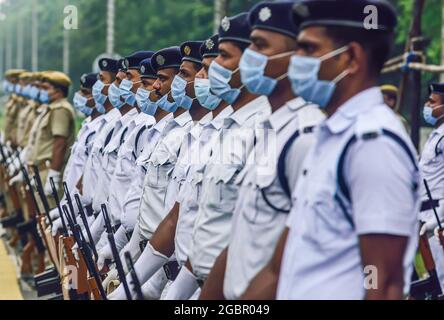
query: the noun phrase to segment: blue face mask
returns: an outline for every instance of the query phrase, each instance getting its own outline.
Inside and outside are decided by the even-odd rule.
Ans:
[[[287,52],[269,57],[260,53],[247,48],[243,54],[239,65],[242,82],[251,93],[261,95],[269,96],[273,91],[279,81],[287,77],[287,73],[284,74],[276,79],[265,76],[265,71],[268,61],[287,57],[295,53],[291,52]]]
[[[33,100],[38,101],[38,99],[40,91],[37,87],[33,86],[32,86],[30,90],[30,98]]]
[[[210,93],[210,83],[209,79],[207,79],[195,78],[194,87],[196,97],[201,105],[211,111],[216,109],[218,107],[222,100],[218,97]]]
[[[436,109],[444,107],[444,105],[440,105],[433,108],[427,105],[425,105],[423,111],[423,115],[425,122],[433,126],[435,126],[438,121],[444,117],[444,115],[437,118],[434,116],[433,115],[433,111]]]
[[[7,80],[3,80],[2,86],[2,90],[4,93],[8,93],[9,82]]]
[[[157,110],[157,105],[156,103],[151,101],[149,97],[151,93],[151,91],[149,91],[143,88],[139,88],[137,91],[136,96],[136,100],[138,105],[142,112],[151,116],[154,116]]]
[[[83,96],[78,93],[75,93],[73,100],[74,106],[78,111],[82,113],[86,116],[90,116],[92,113],[93,109],[88,107],[87,105],[86,105],[89,99]]]
[[[50,102],[49,95],[48,91],[46,90],[40,90],[40,93],[39,98],[41,103],[44,104],[48,104]]]
[[[233,71],[225,68],[216,62],[214,60],[210,65],[209,71],[208,75],[210,80],[211,92],[229,104],[233,104],[237,99],[241,92],[241,88],[234,89],[230,86],[229,82],[231,81],[232,77],[239,69],[239,68]]]
[[[134,84],[137,84],[127,79],[123,79],[119,87],[120,91],[120,95],[123,101],[127,104],[133,107],[134,107],[136,101],[134,93],[130,90],[132,89]],[[142,82],[140,81],[136,83],[138,83]]]
[[[96,111],[100,113],[100,114],[104,114],[106,113],[106,109],[105,109],[104,105],[98,104],[96,103],[95,107]]]
[[[288,75],[292,85],[292,89],[295,94],[301,97],[308,102],[312,102],[322,108],[326,107],[330,101],[336,89],[336,84],[348,75],[349,71],[346,70],[336,77],[334,80],[330,81],[319,80],[318,75],[322,62],[338,55],[344,52],[348,49],[348,46],[344,46],[325,55],[319,58],[300,56],[295,55],[291,58]]]
[[[16,84],[15,87],[15,92],[17,95],[21,95],[22,91],[22,87],[18,84]]]
[[[97,105],[98,104],[104,105],[107,99],[107,96],[102,93],[102,91],[107,85],[104,84],[101,80],[97,80],[92,89],[93,97]]]
[[[176,75],[172,83],[171,88],[171,94],[177,105],[187,110],[191,108],[194,99],[193,99],[186,95],[186,88],[188,84],[188,82],[181,77],[177,75]],[[192,83],[194,82],[189,82]]]
[[[22,91],[22,96],[29,99],[30,97],[30,93],[31,87],[29,84],[25,86]]]
[[[169,102],[168,99],[168,95],[169,95],[168,93],[163,96],[156,102],[157,106],[164,110],[164,111],[173,113],[177,110],[178,106],[176,102]]]
[[[108,91],[108,97],[110,101],[114,108],[119,109],[124,105],[123,101],[121,101],[120,96],[120,91],[119,87],[116,86],[115,83],[112,83],[109,88]]]
[[[8,93],[13,93],[15,90],[15,85],[11,83],[9,83],[8,88]]]

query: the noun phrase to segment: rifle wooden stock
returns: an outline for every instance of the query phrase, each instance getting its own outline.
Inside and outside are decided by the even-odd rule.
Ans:
[[[419,245],[419,250],[424,262],[424,264],[426,268],[429,273],[437,269],[433,258],[429,243],[428,238],[426,234],[420,236]]]

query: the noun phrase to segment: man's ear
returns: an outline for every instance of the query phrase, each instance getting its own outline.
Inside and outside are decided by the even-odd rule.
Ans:
[[[350,58],[348,69],[349,70],[349,74],[353,75],[363,71],[365,69],[367,69],[368,65],[367,55],[363,48],[359,43],[355,42],[352,42],[348,45],[349,47],[348,53]]]

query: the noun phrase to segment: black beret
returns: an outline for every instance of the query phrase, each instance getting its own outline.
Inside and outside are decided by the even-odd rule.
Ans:
[[[441,95],[444,95],[444,83],[431,83],[429,87],[429,92],[430,94],[433,93]]]
[[[103,58],[99,60],[98,64],[101,71],[105,71],[113,73],[117,73],[119,69],[118,60],[107,58]]]
[[[293,17],[296,24],[299,24],[301,29],[311,26],[338,26],[354,28],[370,31],[380,31],[391,32],[395,29],[397,22],[397,18],[396,13],[392,6],[385,0],[302,0],[295,3],[293,9]],[[377,12],[377,26],[373,30],[370,25],[365,24],[373,12]],[[371,18],[368,22],[372,23]]]
[[[250,11],[249,16],[249,24],[251,29],[262,29],[283,34],[295,39],[298,33],[298,28],[295,23],[292,16],[292,9],[295,2],[286,1],[284,2],[262,2],[253,7]]]
[[[98,78],[98,73],[91,73],[87,74],[83,74],[80,78],[80,83],[82,87],[90,89],[93,87],[96,82]]]
[[[140,64],[140,69],[141,77],[144,78],[148,78],[157,79],[157,74],[151,65],[151,58],[147,58],[149,59],[144,59]]]
[[[158,51],[151,57],[151,65],[155,72],[163,69],[172,68],[180,68],[181,63],[182,61],[182,57],[180,49],[177,45],[173,47],[166,48]]]
[[[251,31],[248,21],[248,13],[242,13],[232,17],[226,17],[222,19],[221,24],[219,28],[219,43],[227,41],[239,42],[245,44],[249,44],[251,43],[250,39],[250,35]]]
[[[202,57],[200,53],[200,49],[203,43],[203,41],[188,41],[183,43],[180,47],[182,57],[182,61],[189,61],[194,63],[201,64],[202,60]]]
[[[208,57],[215,57],[219,55],[219,35],[217,34],[208,39],[201,45],[200,52],[202,59]]]
[[[124,58],[123,61],[124,68],[125,70],[130,69],[135,69],[139,70],[140,65],[141,61],[142,61],[153,56],[154,52],[152,51],[138,51]]]

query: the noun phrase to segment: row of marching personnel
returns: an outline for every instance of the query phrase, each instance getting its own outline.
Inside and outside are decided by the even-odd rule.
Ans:
[[[444,258],[442,228],[444,189],[444,84],[432,84],[424,112],[425,121],[435,127],[419,158],[400,116],[393,109],[397,88],[378,85],[381,70],[389,55],[397,19],[396,11],[384,0],[300,0],[258,3],[248,12],[222,19],[218,33],[203,41],[192,40],[156,51],[138,51],[119,60],[104,58],[98,61],[100,72],[82,75],[72,106],[67,100],[72,80],[59,71],[31,72],[10,69],[5,75],[4,90],[9,96],[5,110],[5,124],[0,147],[1,159],[2,223],[11,246],[19,248],[22,279],[34,284],[39,295],[53,298],[111,300],[268,299],[440,299],[444,282]],[[75,112],[87,116],[75,138]],[[378,13],[378,20],[365,19],[369,6]],[[413,263],[421,260],[425,268]]]

